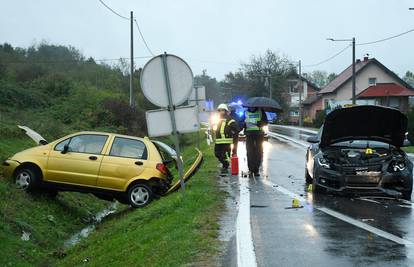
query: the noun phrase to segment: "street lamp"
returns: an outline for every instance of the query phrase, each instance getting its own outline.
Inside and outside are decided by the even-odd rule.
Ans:
[[[352,42],[352,104],[356,105],[356,90],[355,71],[355,37],[351,38],[353,39],[339,39],[327,38],[327,40],[334,41],[343,41]]]

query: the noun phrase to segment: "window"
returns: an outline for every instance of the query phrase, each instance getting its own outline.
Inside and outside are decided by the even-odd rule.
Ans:
[[[130,139],[126,138],[116,137],[114,141],[109,155],[112,156],[124,157],[131,158],[143,159],[147,159],[147,151],[146,147],[144,143],[138,140]]]
[[[290,111],[290,116],[293,117],[298,117],[299,116],[299,112],[297,111]]]
[[[372,86],[376,85],[377,78],[373,77],[370,77],[368,80],[369,85]]]
[[[108,136],[102,135],[98,135],[87,134],[83,135],[80,135],[72,137],[63,141],[56,145],[55,150],[62,151],[65,145],[69,144],[68,152],[73,152],[93,154],[101,154],[103,147],[105,144]]]
[[[66,139],[62,141],[55,146],[55,150],[58,151],[63,151],[65,145],[69,143],[70,139],[69,137],[68,139]]]

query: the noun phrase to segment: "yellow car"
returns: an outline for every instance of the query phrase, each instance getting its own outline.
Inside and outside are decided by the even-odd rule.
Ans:
[[[28,192],[40,189],[46,189],[53,193],[60,191],[74,191],[92,193],[100,198],[108,200],[116,199],[120,202],[135,207],[142,207],[150,203],[154,196],[162,195],[178,186],[172,184],[172,176],[167,166],[177,159],[174,150],[164,143],[157,141],[153,141],[146,137],[142,138],[102,132],[80,132],[69,135],[49,143],[33,130],[24,126],[18,126],[40,145],[15,154],[3,163],[5,178],[14,178],[17,186]],[[200,151],[199,156],[186,174],[185,180],[189,178],[201,163],[202,156]]]

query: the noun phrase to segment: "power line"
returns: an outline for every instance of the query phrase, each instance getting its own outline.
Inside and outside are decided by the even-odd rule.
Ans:
[[[394,35],[389,37],[374,41],[362,43],[355,44],[358,46],[368,45],[382,42],[390,40],[401,36],[409,33],[414,32],[414,29],[410,29],[410,30]]]
[[[154,56],[154,54],[150,48],[149,47],[143,35],[138,23],[136,19],[134,19],[136,25],[139,33],[143,42],[145,45],[149,53],[153,56]]]
[[[123,16],[104,3],[102,0],[99,0],[100,3],[106,7],[106,8],[119,17],[126,20],[130,20],[128,19],[130,18]]]
[[[318,66],[327,62],[333,59],[338,56],[344,52],[350,47],[351,47],[351,45],[347,45],[347,46],[332,56],[324,60],[314,64],[304,65],[301,67],[313,67]]]

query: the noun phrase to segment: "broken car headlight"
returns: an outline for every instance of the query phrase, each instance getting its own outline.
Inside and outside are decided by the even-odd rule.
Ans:
[[[403,171],[406,167],[406,163],[401,161],[394,161],[390,163],[390,169],[394,172]]]
[[[328,169],[330,169],[330,165],[327,159],[325,158],[318,158],[318,162],[321,167]]]

